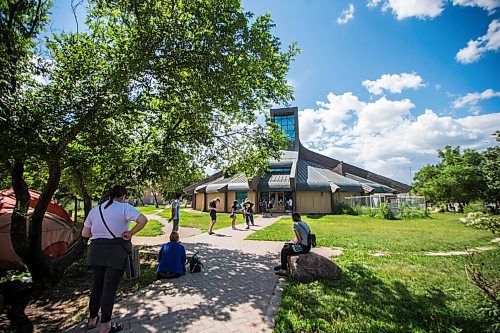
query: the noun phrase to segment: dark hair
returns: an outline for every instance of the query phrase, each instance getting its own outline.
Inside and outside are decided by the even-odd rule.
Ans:
[[[295,222],[297,222],[301,221],[301,215],[298,213],[292,213],[292,220]]]
[[[176,195],[176,199],[179,199],[182,195],[182,193],[177,193]]]
[[[172,231],[170,235],[170,237],[169,237],[171,242],[174,241],[179,241],[179,236],[178,232],[174,231]]]
[[[105,209],[112,204],[114,199],[117,198],[127,195],[127,191],[125,187],[119,185],[115,185],[110,191],[109,195],[109,199],[107,203],[104,207],[104,209]]]

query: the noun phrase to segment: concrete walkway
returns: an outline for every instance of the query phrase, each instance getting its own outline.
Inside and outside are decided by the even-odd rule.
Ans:
[[[136,294],[115,304],[113,320],[122,323],[125,332],[272,332],[272,320],[279,295],[273,298],[278,279],[274,274],[273,267],[278,264],[278,254],[284,242],[247,241],[243,239],[255,231],[264,228],[275,222],[279,218],[264,218],[260,217],[255,219],[256,226],[252,226],[250,230],[245,230],[243,224],[238,225],[238,231],[230,228],[217,229],[215,236],[204,233],[181,239],[189,253],[199,252],[205,267],[201,273],[187,274],[177,279],[156,281]],[[84,332],[84,323],[68,332]],[[134,243],[138,244],[141,239],[136,238]],[[162,244],[165,240],[157,243]]]

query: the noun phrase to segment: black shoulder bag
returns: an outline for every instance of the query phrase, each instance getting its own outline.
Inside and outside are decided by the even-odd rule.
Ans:
[[[312,234],[309,228],[308,236],[308,240],[307,238],[308,244],[308,245],[312,247],[316,247],[316,238],[315,234]],[[303,230],[307,232],[307,230],[299,223],[301,222],[297,222],[297,223]]]
[[[125,265],[125,274],[128,279],[132,279],[136,277],[135,275],[136,269],[134,261],[132,257],[132,252],[130,251],[122,244],[121,240],[122,239],[115,236],[108,226],[105,220],[102,212],[101,205],[99,205],[99,210],[101,218],[105,226],[108,231],[122,248],[123,248],[127,255],[127,257]]]

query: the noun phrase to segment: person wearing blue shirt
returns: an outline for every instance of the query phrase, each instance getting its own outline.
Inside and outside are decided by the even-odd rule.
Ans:
[[[180,276],[185,274],[186,270],[185,266],[186,260],[186,252],[184,247],[179,241],[179,234],[174,231],[170,235],[170,242],[163,245],[159,253],[158,259],[157,278],[160,279],[169,279],[176,278]]]

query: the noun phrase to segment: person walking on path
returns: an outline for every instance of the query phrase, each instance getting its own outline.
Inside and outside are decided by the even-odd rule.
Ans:
[[[253,209],[254,203],[252,202],[247,198],[246,198],[242,205],[244,209],[245,215],[245,220],[247,225],[246,229],[250,229],[250,223],[253,227],[254,225]]]
[[[308,236],[310,232],[310,228],[307,223],[301,220],[301,215],[298,213],[292,213],[292,219],[294,223],[292,229],[294,231],[296,238],[290,243],[285,243],[281,251],[281,265],[274,267],[275,273],[276,275],[285,276],[287,275],[288,265],[288,258],[289,256],[307,253],[310,251],[311,246],[308,242]]]
[[[176,195],[176,199],[174,201],[172,205],[172,214],[170,219],[169,220],[170,223],[173,219],[173,226],[172,231],[173,231],[177,232],[179,227],[180,215],[181,202],[182,198],[182,194],[181,193],[177,193]]]
[[[232,229],[235,230],[236,230],[236,226],[235,226],[238,210],[238,201],[234,199],[233,204],[231,207],[231,212],[230,216],[232,220],[231,219],[232,225]]]
[[[213,229],[213,228],[216,223],[217,216],[216,212],[217,204],[221,201],[219,197],[217,197],[215,198],[209,202],[210,215],[211,219],[211,224],[209,229],[209,233],[210,235],[214,234]]]
[[[92,239],[88,251],[88,264],[93,272],[93,283],[89,303],[89,317],[87,323],[87,329],[92,329],[97,326],[99,310],[101,310],[100,333],[119,332],[122,328],[120,324],[111,323],[112,310],[118,285],[125,271],[128,253],[132,250],[131,237],[144,228],[147,222],[147,218],[131,205],[125,203],[127,192],[126,188],[122,186],[114,186],[111,191],[107,200],[90,211],[85,221],[82,230],[82,237]],[[129,231],[132,220],[136,222],[135,226]]]
[[[186,252],[185,248],[179,241],[179,234],[174,230],[170,235],[170,242],[163,245],[160,250],[158,258],[157,277],[159,279],[171,279],[179,277],[186,273],[185,263],[186,265]]]

